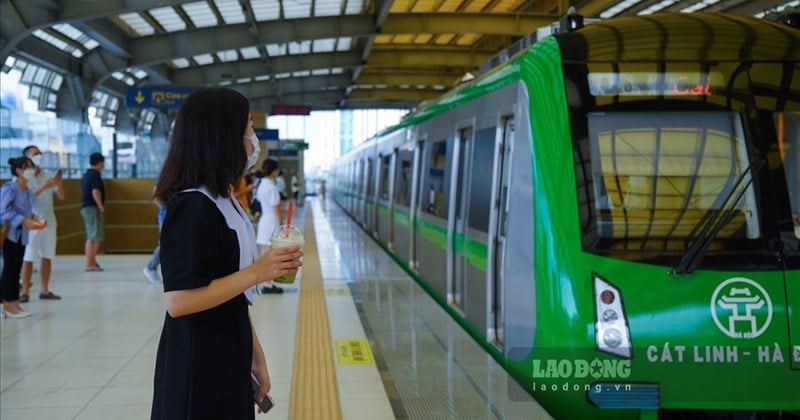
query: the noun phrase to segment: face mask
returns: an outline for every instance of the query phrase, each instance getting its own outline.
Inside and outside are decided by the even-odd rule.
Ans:
[[[22,174],[22,177],[27,180],[31,180],[34,178],[35,170],[36,169],[30,168],[29,169],[25,169]]]
[[[29,157],[35,166],[40,167],[41,167],[43,157],[41,154],[37,154],[39,155],[36,155]]]
[[[254,134],[248,137],[253,146],[253,152],[247,156],[247,164],[244,172],[246,173],[255,166],[259,157],[260,153],[260,149],[258,137]]]

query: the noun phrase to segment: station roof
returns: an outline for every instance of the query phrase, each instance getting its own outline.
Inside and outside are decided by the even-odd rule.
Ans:
[[[39,99],[40,109],[56,109],[59,89],[66,83],[77,83],[90,93],[88,102],[111,115],[123,104],[128,86],[227,86],[239,90],[251,99],[253,109],[269,110],[272,105],[308,105],[314,110],[345,108],[412,108],[421,101],[434,98],[474,74],[497,54],[521,38],[558,20],[571,4],[588,19],[669,11],[678,12],[725,12],[757,16],[789,6],[800,6],[800,0],[483,0],[49,0],[0,0],[0,44],[5,71],[12,65],[24,70],[22,82],[32,85],[31,96]]]

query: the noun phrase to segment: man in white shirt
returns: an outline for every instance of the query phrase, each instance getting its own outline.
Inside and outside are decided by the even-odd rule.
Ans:
[[[36,197],[34,212],[40,219],[47,221],[47,227],[42,230],[30,230],[29,235],[29,242],[25,250],[21,274],[22,286],[20,301],[25,303],[29,300],[33,263],[36,258],[42,258],[39,269],[41,284],[39,298],[43,300],[57,300],[62,298],[49,290],[49,283],[51,271],[51,262],[55,255],[57,236],[57,222],[54,212],[53,195],[64,201],[65,194],[62,176],[60,170],[54,174],[41,168],[43,155],[37,146],[27,146],[22,153],[36,165],[33,179],[28,180],[28,188],[33,191]]]

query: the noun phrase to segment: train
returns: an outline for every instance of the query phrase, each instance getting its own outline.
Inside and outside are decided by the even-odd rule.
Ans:
[[[338,158],[329,175],[331,197],[402,265],[542,406],[556,418],[747,418],[796,417],[800,411],[800,31],[788,25],[744,16],[710,13],[661,13],[600,21],[542,38],[491,71],[413,110],[400,122]]]

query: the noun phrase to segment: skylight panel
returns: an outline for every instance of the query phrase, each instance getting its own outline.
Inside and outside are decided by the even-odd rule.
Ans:
[[[343,0],[347,2],[347,5],[345,9],[345,14],[351,15],[352,14],[360,14],[365,8],[364,4],[364,0]]]
[[[193,56],[193,59],[200,65],[205,65],[213,63],[214,59],[213,58],[210,54],[206,53],[207,54],[204,54]]]
[[[684,8],[679,11],[685,13],[691,13],[703,9],[712,5],[719,2],[721,0],[703,0],[690,6]]]
[[[238,0],[215,0],[214,2],[223,19],[226,24],[233,24],[242,23],[246,21],[241,5]]]
[[[254,78],[255,81],[264,81],[269,80],[269,75],[259,75]]]
[[[150,14],[166,31],[171,32],[185,30],[187,26],[186,23],[177,13],[172,7],[166,6],[168,7],[161,7],[148,10]]]
[[[282,79],[286,78],[291,77],[291,74],[287,72],[288,73],[279,73],[274,75],[274,78],[278,79]]]
[[[306,41],[294,42],[288,42],[288,48],[289,54],[303,54],[310,53],[311,43],[310,41]]]
[[[63,80],[62,76],[56,73],[57,74],[54,74],[49,86],[51,90],[55,91],[59,90]]]
[[[324,69],[315,69],[310,72],[312,73],[310,74],[319,76],[320,75],[328,75],[330,72],[330,70],[326,68]]]
[[[284,1],[283,4],[284,17],[288,19],[297,18],[303,18],[310,17],[310,7],[311,3],[305,0],[301,0],[304,2],[302,3],[290,0],[288,1]]]
[[[99,43],[89,36],[76,28],[72,25],[67,23],[60,24],[56,24],[51,28],[84,46],[87,50],[91,50],[99,45]]]
[[[122,20],[138,35],[150,35],[155,33],[155,29],[143,18],[137,13],[128,13],[117,16]]]
[[[120,72],[116,71],[111,74],[111,76],[114,78],[118,80],[123,80],[125,76]]]
[[[34,30],[33,35],[42,40],[53,46],[78,58],[83,57],[83,52],[79,48],[75,47],[60,39],[55,37],[40,29],[36,29],[38,30]]]
[[[334,38],[330,38],[326,39],[322,39],[314,40],[312,44],[312,48],[314,52],[331,52],[334,50],[336,39]]]
[[[179,58],[177,59],[173,59],[172,61],[172,65],[179,68],[185,68],[189,66],[190,62],[185,58]]]
[[[140,79],[146,78],[148,74],[144,70],[137,68],[132,68],[134,69],[130,69],[131,73],[133,74],[135,78]]]
[[[310,71],[306,70],[301,70],[303,71],[297,71],[292,73],[293,76],[296,77],[306,77],[310,75]]]
[[[343,73],[343,68],[331,68],[330,70],[331,74],[339,74]]]
[[[224,80],[219,83],[220,86],[227,86],[232,84],[233,82],[229,80]]]
[[[652,5],[643,10],[637,13],[640,15],[646,15],[654,13],[663,9],[670,6],[679,0],[662,0],[662,1]]]
[[[266,46],[268,54],[270,57],[286,55],[287,53],[287,48],[286,44],[268,44]]]
[[[637,4],[643,0],[624,0],[612,7],[604,11],[599,16],[604,19],[610,18]]]
[[[239,50],[241,54],[244,59],[252,59],[261,57],[257,47],[247,47]]]
[[[257,21],[274,20],[278,20],[280,11],[278,2],[274,0],[251,0],[251,6],[255,17]]]
[[[335,16],[340,14],[342,0],[317,0],[314,5],[314,16]]]
[[[233,49],[222,51],[217,52],[217,56],[221,61],[226,62],[234,61],[238,59],[238,55],[237,50]]]
[[[237,81],[236,82],[240,84],[246,83],[250,83],[252,80],[252,78],[248,77],[246,78],[237,79]]]
[[[17,61],[17,59],[16,58],[10,55],[7,57],[4,65],[12,69]]]
[[[338,41],[337,47],[337,51],[348,51],[351,49],[352,43],[352,37],[345,37],[343,38],[339,38]]]
[[[181,6],[191,20],[195,27],[201,28],[202,27],[208,27],[217,25],[217,18],[206,1],[200,1],[198,2],[185,4]]]

